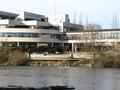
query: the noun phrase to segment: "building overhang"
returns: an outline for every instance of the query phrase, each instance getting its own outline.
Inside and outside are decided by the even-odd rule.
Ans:
[[[3,19],[10,19],[14,20],[19,14],[12,13],[8,12],[0,11],[0,17]]]

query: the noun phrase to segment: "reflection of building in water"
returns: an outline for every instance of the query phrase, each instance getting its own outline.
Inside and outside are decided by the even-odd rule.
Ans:
[[[54,72],[54,70],[49,68],[50,69],[46,70],[48,73],[47,72],[45,80],[46,86],[57,86],[55,85],[64,86],[69,86],[68,82],[69,82],[68,78],[65,78],[69,76],[68,71],[69,70],[63,67],[59,67],[61,68],[57,68]],[[57,74],[56,72],[57,69]],[[54,67],[54,69],[55,69],[55,68]],[[59,77],[59,78],[58,79],[58,77]]]

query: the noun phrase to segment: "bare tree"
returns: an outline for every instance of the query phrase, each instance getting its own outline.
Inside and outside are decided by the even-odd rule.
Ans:
[[[81,13],[80,12],[79,19],[79,24],[82,25],[83,21],[82,23],[83,18]]]
[[[92,45],[92,48],[95,44],[95,40],[97,39],[97,37],[98,32],[97,31],[101,29],[101,25],[94,23],[88,23],[88,17],[86,20],[86,26],[84,32],[83,30],[83,35],[85,42],[86,45]],[[90,31],[87,31],[88,30]]]
[[[115,14],[112,19],[112,25],[111,23],[112,29],[116,29],[119,28],[119,23],[117,14]]]
[[[91,65],[94,65],[94,59],[96,56],[97,49],[96,48],[97,42],[96,42],[98,35],[98,30],[102,29],[101,28],[101,25],[94,23],[89,23],[88,25],[87,23],[86,30],[83,31],[84,43],[84,48],[83,46],[84,50],[86,50],[88,54],[89,52],[90,57],[91,55],[92,60],[91,61]]]

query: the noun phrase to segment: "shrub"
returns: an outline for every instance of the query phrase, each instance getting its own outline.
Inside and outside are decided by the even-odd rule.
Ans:
[[[117,68],[120,67],[120,56],[118,55],[113,54],[115,53],[109,53],[99,52],[101,53],[97,53],[96,57],[94,59],[93,66],[98,67],[113,67]]]
[[[27,65],[25,64],[27,64],[29,59],[28,58],[23,52],[19,50],[16,50],[12,52],[9,54],[8,64],[15,66]]]
[[[4,63],[8,61],[8,50],[6,48],[0,47],[0,64]]]

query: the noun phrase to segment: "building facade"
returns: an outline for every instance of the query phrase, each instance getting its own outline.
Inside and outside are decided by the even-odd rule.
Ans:
[[[91,44],[89,43],[94,43],[95,46],[112,46],[117,44],[115,43],[119,44],[120,40],[120,29],[111,29],[93,30],[85,31],[83,25],[75,24],[71,23],[70,20],[69,15],[58,15],[46,17],[47,16],[32,13],[26,12],[24,12],[24,17],[22,18],[19,17],[19,14],[17,14],[6,12],[0,11],[0,46],[6,46],[23,47],[27,47],[31,45],[37,48],[38,47],[42,45],[51,45],[51,46],[55,45],[62,46],[64,49],[72,51],[76,51],[80,50],[80,46],[86,43]]]

